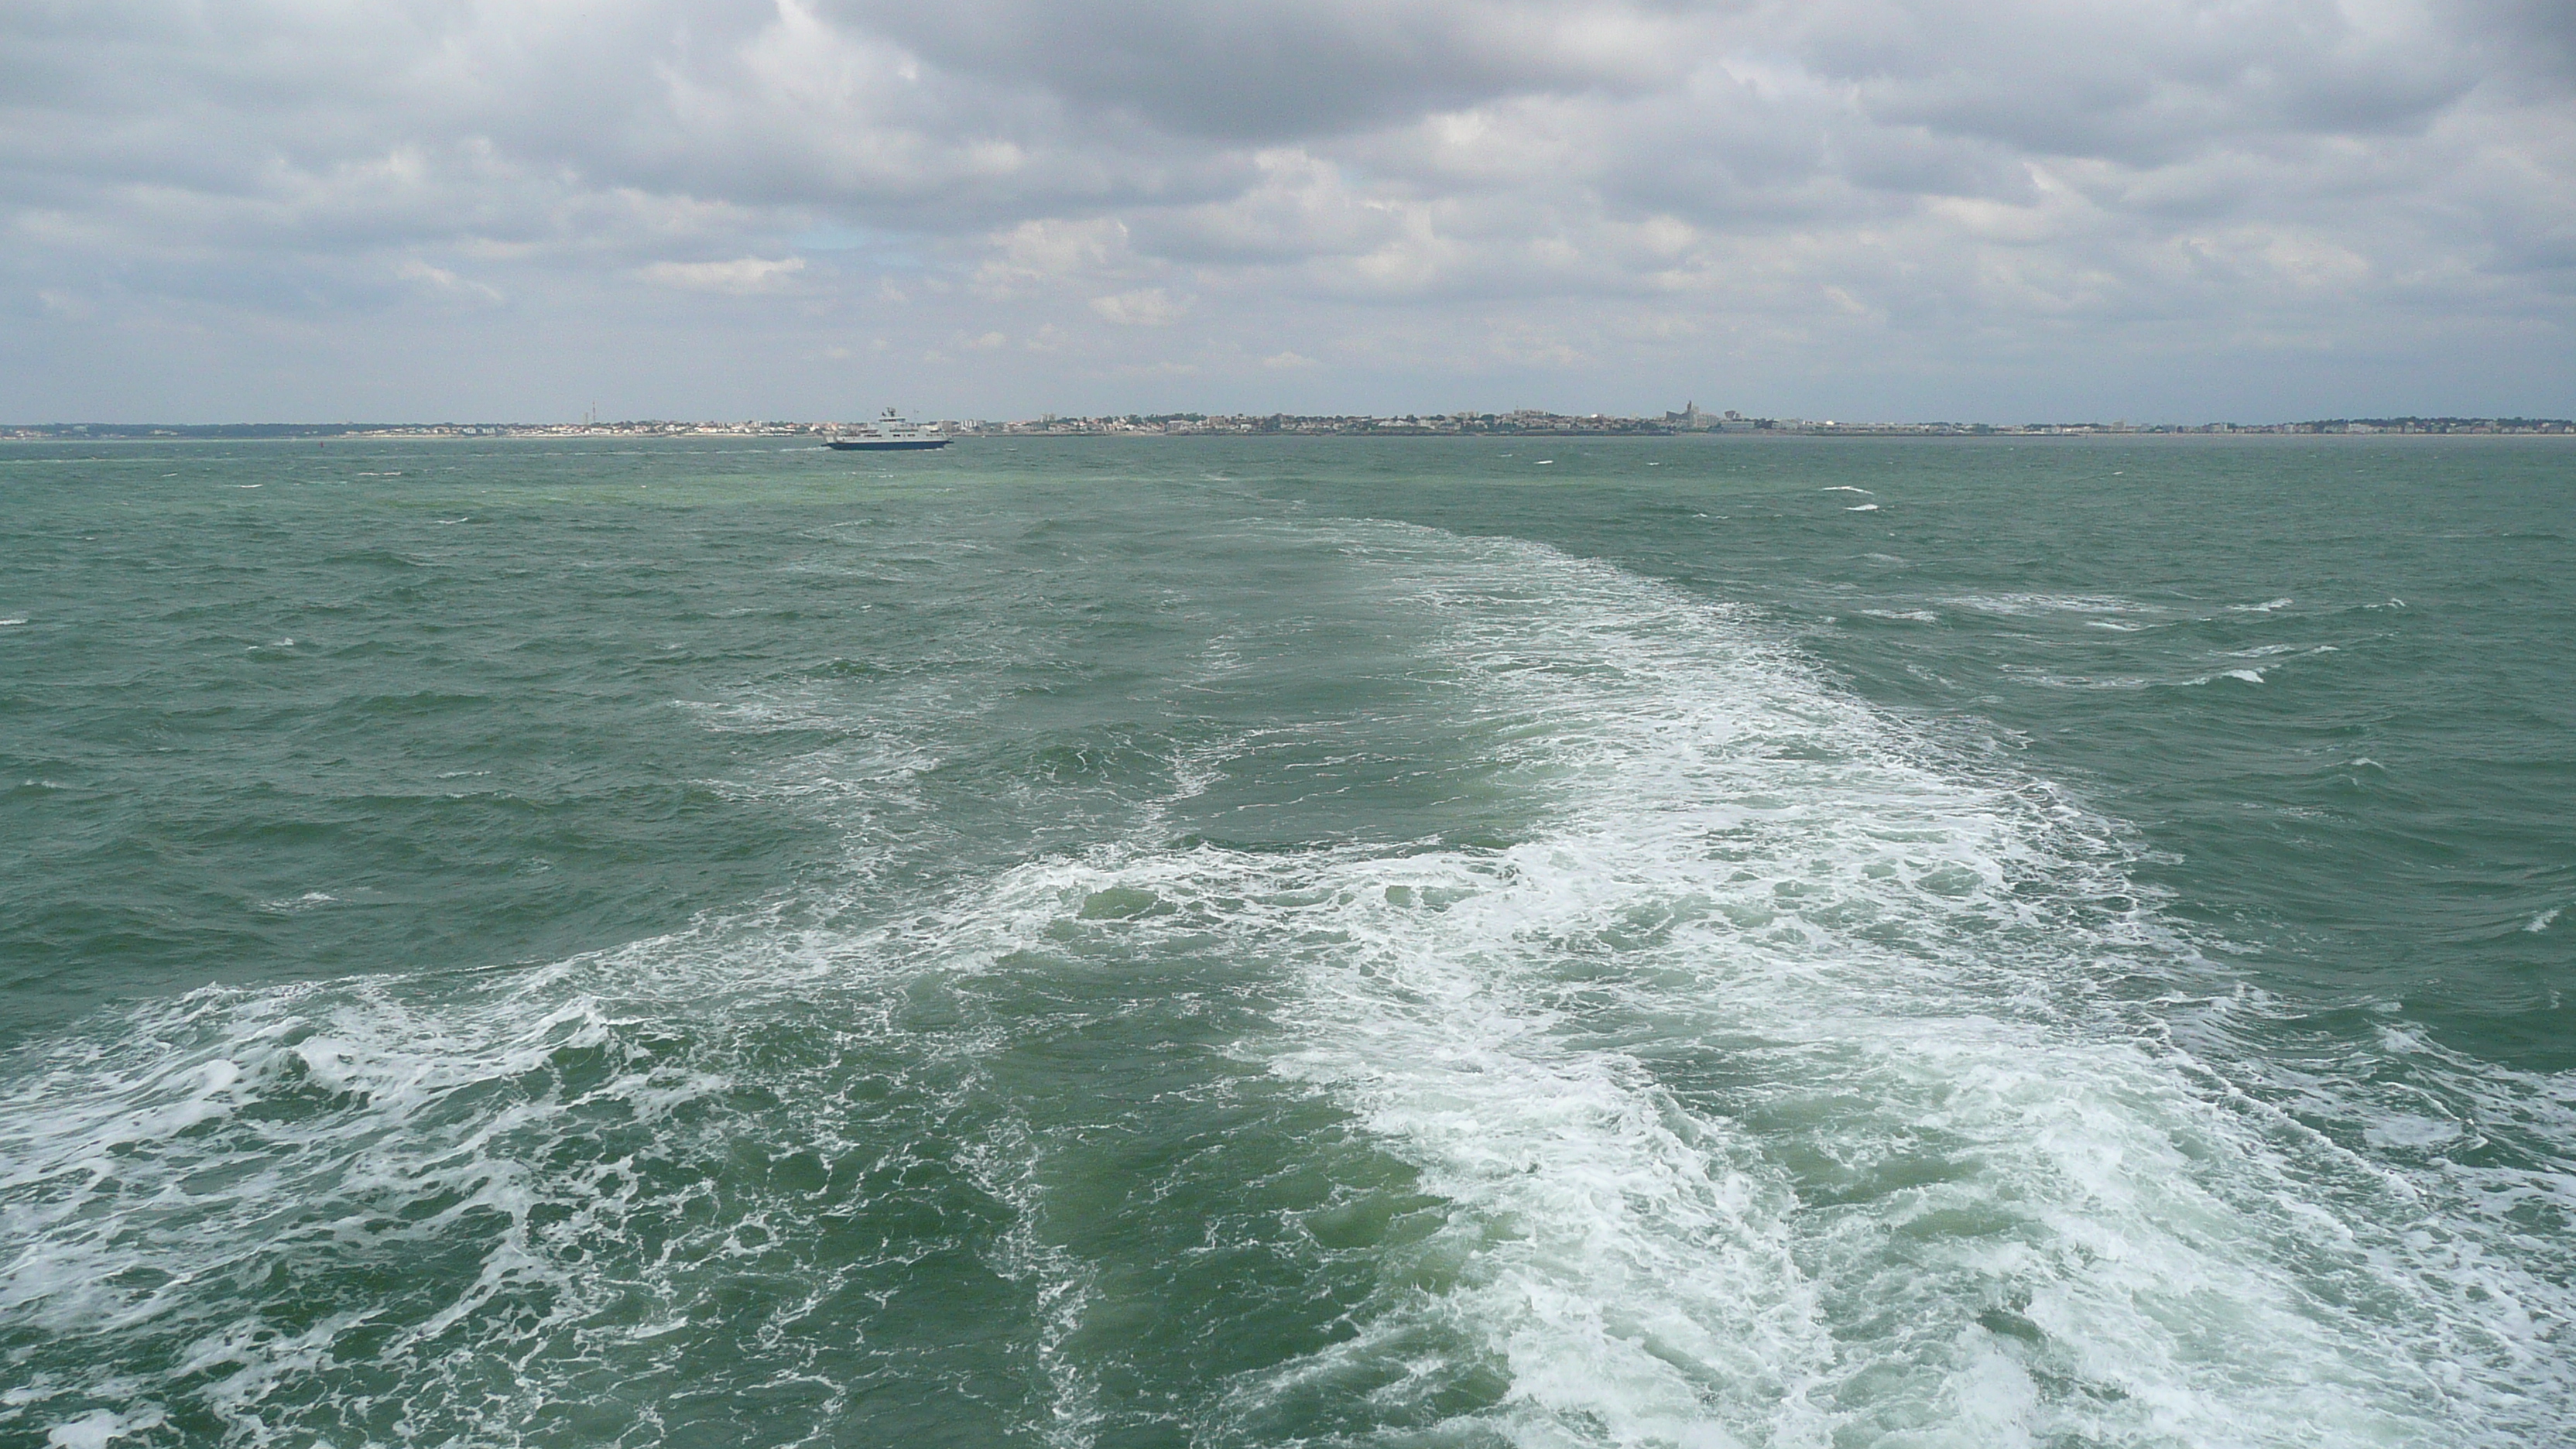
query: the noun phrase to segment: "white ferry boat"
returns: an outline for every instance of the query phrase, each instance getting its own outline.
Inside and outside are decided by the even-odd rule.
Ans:
[[[827,447],[838,450],[925,450],[946,447],[951,440],[926,426],[910,423],[889,406],[873,425],[826,439]]]

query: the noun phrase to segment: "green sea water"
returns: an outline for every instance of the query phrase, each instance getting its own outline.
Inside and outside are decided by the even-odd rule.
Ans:
[[[982,440],[892,459],[744,441],[9,445],[0,478],[0,1443],[33,1445],[2106,1446],[2553,1444],[2576,1439],[2576,788],[2576,452],[2555,439],[1772,440]]]

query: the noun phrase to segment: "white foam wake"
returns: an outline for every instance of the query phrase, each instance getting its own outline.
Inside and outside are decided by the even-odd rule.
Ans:
[[[2454,1292],[2458,1240],[2488,1235],[2455,1198],[2322,1139],[2168,1041],[2149,997],[2215,978],[2137,899],[2110,831],[2042,788],[1974,768],[1837,690],[1739,616],[1630,575],[1519,543],[1383,529],[1361,549],[1447,623],[1439,657],[1459,695],[1460,721],[1556,805],[1540,835],[1504,849],[1328,850],[1299,856],[1120,850],[1021,871],[996,897],[1032,933],[1110,898],[1140,953],[1162,934],[1281,964],[1296,986],[1276,1034],[1241,1048],[1280,1075],[1335,1095],[1447,1206],[1440,1231],[1388,1256],[1385,1290],[1334,1348],[1236,1384],[1223,1422],[1256,1441],[1272,1407],[1338,1384],[1397,1424],[1478,1424],[1519,1444],[2507,1444],[2568,1428],[2564,1288],[2501,1252],[2480,1265],[2500,1291]]]
[[[2476,1106],[2361,1090],[2367,1069],[2264,1082],[2170,1039],[2169,1018],[2256,1013],[2142,903],[2114,830],[2010,770],[1963,757],[1849,696],[1741,614],[1618,570],[1513,541],[1354,524],[1340,540],[1375,610],[1433,637],[1419,667],[1461,749],[1491,759],[1539,823],[1512,843],[1170,848],[1163,812],[1121,842],[966,882],[881,929],[837,934],[790,906],[513,978],[198,994],[37,1059],[0,1131],[0,1316],[25,1331],[99,1343],[94,1375],[21,1385],[0,1407],[83,1443],[190,1412],[239,1443],[308,1442],[314,1418],[457,1442],[507,1442],[577,1407],[654,1441],[661,1412],[700,1395],[736,1272],[793,1285],[725,1389],[815,1394],[810,1426],[862,1424],[856,1384],[934,1383],[944,1367],[901,1343],[823,1343],[786,1331],[811,1305],[894,1292],[934,1253],[987,1252],[1022,1292],[1054,1441],[1088,1443],[1114,1397],[1081,1360],[1094,1289],[1084,1244],[1046,1235],[1045,1143],[1014,1104],[970,1110],[977,1032],[893,1028],[917,975],[1063,971],[1066,940],[1113,942],[1123,962],[1221,958],[1272,1008],[1232,1050],[1275,1083],[1328,1100],[1413,1174],[1410,1198],[1343,1183],[1329,1212],[1276,1227],[1314,1252],[1371,1254],[1377,1285],[1323,1348],[1237,1375],[1188,1425],[1210,1444],[1313,1437],[1297,1406],[1329,1403],[1360,1440],[1528,1445],[2521,1444],[2571,1437],[2565,1181],[2426,1162],[2469,1125],[2560,1151],[2576,1136],[2576,1092],[2557,1079],[2498,1081]],[[830,719],[793,702],[705,712],[711,727],[812,729],[819,751],[772,792],[822,808],[891,811],[936,751],[828,740]],[[877,1209],[936,1229],[844,1261],[815,1251]],[[461,1267],[372,1298],[370,1265],[445,1253]],[[1176,768],[1170,810],[1209,791],[1240,739]],[[324,1258],[344,1269],[328,1303],[273,1275]],[[877,858],[854,843],[846,875],[872,889]],[[2340,1113],[2380,1134],[2318,1131]]]

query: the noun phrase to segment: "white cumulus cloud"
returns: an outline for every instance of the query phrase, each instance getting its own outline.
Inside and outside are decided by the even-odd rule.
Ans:
[[[1179,321],[1188,312],[1188,303],[1170,298],[1161,288],[1146,288],[1118,294],[1096,297],[1091,300],[1090,308],[1098,316],[1117,325],[1135,327],[1168,327]]]
[[[649,282],[668,287],[743,295],[780,290],[806,268],[804,258],[792,256],[775,259],[747,257],[726,261],[698,262],[655,262],[638,269],[638,275]]]

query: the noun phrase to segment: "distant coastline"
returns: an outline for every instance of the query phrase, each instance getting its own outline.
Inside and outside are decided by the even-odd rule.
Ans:
[[[1693,407],[1658,418],[1559,414],[1537,410],[1429,415],[1131,414],[1002,421],[948,419],[925,425],[950,437],[1107,436],[1343,436],[1620,437],[1724,434],[1781,436],[2020,437],[2196,435],[2576,435],[2576,419],[2512,417],[2383,417],[2267,423],[2139,424],[2095,421],[2000,424],[1943,422],[1856,422],[1705,414]],[[650,419],[583,423],[476,423],[0,424],[0,441],[291,440],[481,438],[823,437],[847,427],[847,423],[763,420],[691,421]]]

